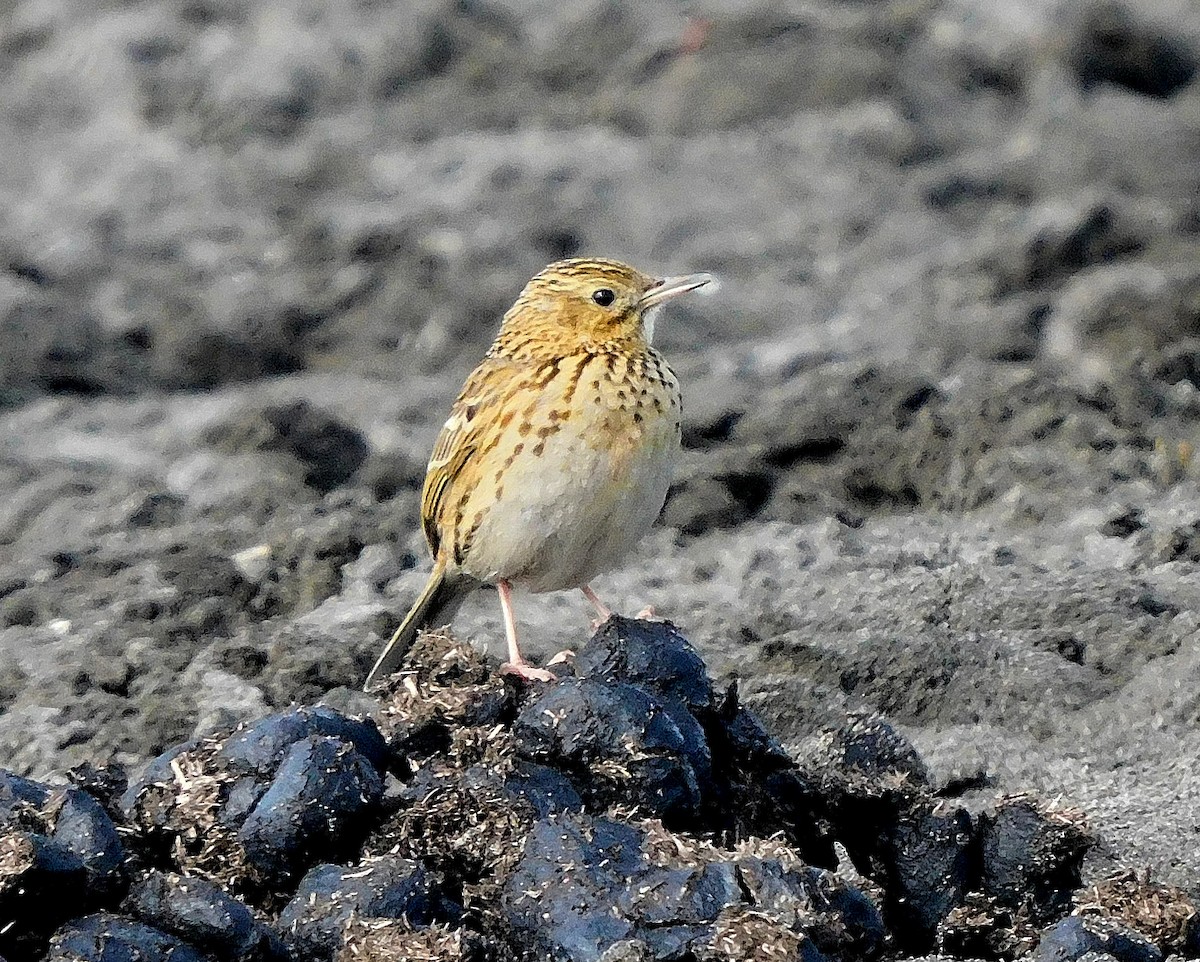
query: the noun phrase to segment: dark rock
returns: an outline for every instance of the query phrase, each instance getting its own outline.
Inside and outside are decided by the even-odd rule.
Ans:
[[[399,793],[397,812],[367,839],[367,853],[397,853],[431,867],[446,880],[447,890],[461,890],[464,905],[473,910],[486,910],[520,858],[529,833],[538,819],[561,813],[579,813],[584,805],[568,779],[558,771],[508,756],[492,763],[479,763],[462,770],[438,761],[425,765]]]
[[[1081,869],[1084,856],[1093,843],[1093,838],[1085,831],[1081,814],[1067,810],[1051,811],[1026,796],[1015,796],[1000,803],[993,812],[981,815],[979,825],[981,848],[981,881],[983,891],[1005,906],[1024,909],[1031,919],[1045,923],[1059,915],[1070,905],[1072,893],[1081,885]]]
[[[124,814],[119,801],[129,785],[128,772],[124,766],[117,762],[110,762],[100,767],[86,762],[67,771],[67,776],[75,786],[97,800],[114,822],[123,821]]]
[[[125,852],[112,821],[94,798],[76,788],[52,787],[0,771],[0,916],[9,921],[0,930],[0,951],[27,950],[31,941],[46,935],[71,915],[117,899],[126,882],[124,867]],[[63,897],[65,892],[72,892],[70,900]]]
[[[1000,905],[993,899],[978,892],[969,892],[963,900],[963,904],[951,910],[938,926],[937,945],[939,954],[954,958],[1009,959],[1025,957],[1038,942],[1041,934],[1037,928],[1029,922],[1022,911]]]
[[[1119,962],[1161,962],[1163,956],[1161,951],[1145,937],[1134,931],[1109,920],[1070,917],[1062,920],[1046,930],[1031,957],[1032,962],[1076,962],[1090,952],[1101,952],[1109,954]]]
[[[136,810],[138,800],[150,786],[170,783],[174,778],[171,763],[197,749],[200,743],[196,740],[191,740],[172,746],[149,761],[139,777],[131,782],[120,797],[119,805],[126,818],[132,817]]]
[[[708,709],[713,701],[712,685],[702,658],[686,638],[670,623],[626,618],[614,615],[595,632],[575,659],[575,672],[580,677],[612,683],[637,685],[677,702],[692,712]]]
[[[234,890],[258,893],[287,884],[317,859],[346,857],[366,834],[383,796],[382,774],[356,744],[381,761],[388,755],[381,736],[372,724],[349,719],[325,707],[284,712],[222,737],[213,736],[170,749],[123,795],[122,804],[154,857],[186,873],[211,878]]]
[[[711,712],[702,716],[713,760],[715,808],[710,814],[715,830],[740,838],[756,835],[766,837],[781,833],[808,863],[832,869],[837,863],[828,817],[828,806],[815,782],[799,769],[794,760],[768,732],[754,713],[739,704],[736,685],[732,685]]]
[[[379,771],[385,770],[388,762],[387,745],[373,722],[348,717],[327,707],[326,706],[300,707],[290,711],[270,716],[236,731],[227,738],[216,756],[233,770],[265,774],[273,773],[294,743],[312,735],[330,736],[350,743]]]
[[[351,920],[404,919],[410,925],[420,927],[449,914],[449,909],[438,894],[435,881],[419,863],[394,856],[383,856],[352,866],[325,864],[314,867],[303,878],[294,897],[281,912],[278,925],[290,952],[303,962],[330,962],[346,944],[346,929]]]
[[[1075,41],[1071,54],[1071,60],[1081,87],[1086,90],[1109,84],[1149,98],[1168,98],[1191,82],[1198,70],[1197,53],[1184,38],[1165,32],[1160,24],[1140,20],[1136,14],[1137,6],[1109,2],[1094,5]]]
[[[344,856],[366,835],[367,821],[378,809],[384,791],[381,776],[366,758],[353,747],[337,738],[313,735],[294,743],[283,759],[270,786],[238,830],[237,836],[256,871],[270,884],[283,884],[314,859]]]
[[[404,662],[402,670],[390,678],[391,688],[380,719],[382,730],[397,756],[410,756],[421,759],[454,751],[456,732],[465,729],[490,729],[511,719],[516,710],[516,690],[488,671],[481,653],[444,633],[427,633],[419,635]]]
[[[31,806],[39,808],[47,803],[53,791],[52,787],[0,769],[0,812],[7,822],[24,813],[26,807]]]
[[[567,778],[555,770],[544,766],[518,760],[504,777],[504,789],[516,798],[524,801],[531,807],[537,818],[546,818],[553,814],[565,812],[577,812],[583,810],[583,803],[578,794]],[[469,785],[473,782],[472,773],[480,771],[474,768],[463,780]]]
[[[144,923],[185,940],[200,950],[223,962],[282,962],[287,954],[277,935],[255,917],[249,908],[207,880],[152,871],[132,888],[125,904],[127,909]]]
[[[9,922],[0,936],[0,951],[7,955],[30,955],[36,942],[87,903],[86,896],[78,903],[61,899],[64,892],[87,893],[86,872],[80,858],[44,835],[30,832],[16,832],[9,830],[0,835],[0,915]]]
[[[633,684],[664,700],[677,720],[688,713],[699,723],[708,744],[709,763],[696,768],[703,810],[702,818],[709,830],[737,837],[782,833],[814,863],[831,866],[835,863],[821,814],[821,802],[789,756],[766,731],[754,715],[738,703],[736,684],[717,698],[701,657],[673,625],[663,622],[612,617],[590,638],[575,660],[576,675],[590,681],[602,680],[615,685]],[[692,728],[685,720],[682,731]]]
[[[976,867],[971,856],[974,841],[970,816],[965,810],[925,803],[903,814],[892,831],[889,843],[887,894],[889,919],[898,944],[913,952],[928,951],[932,946],[937,928],[951,910],[962,904],[967,890],[974,880]]]
[[[182,940],[145,924],[120,916],[107,913],[100,913],[80,918],[66,925],[53,936],[45,962],[209,962],[210,958]]]
[[[366,439],[357,431],[328,414],[302,402],[284,407],[266,410],[263,415],[278,433],[263,446],[267,450],[281,450],[295,457],[305,468],[304,482],[323,495],[347,482],[366,459],[369,449]]]
[[[1106,521],[1100,528],[1100,533],[1108,537],[1126,538],[1144,529],[1146,525],[1141,510],[1135,507],[1130,507],[1119,514],[1115,515]]]
[[[879,907],[862,891],[840,880],[830,872],[814,867],[789,864],[777,859],[744,856],[736,861],[741,885],[752,905],[795,929],[804,931],[821,951],[837,958],[869,959],[879,955],[889,937]]]
[[[222,803],[218,815],[218,823],[226,829],[235,830],[241,826],[265,794],[271,783],[263,778],[253,775],[237,776],[231,781],[223,780],[222,789]]]
[[[125,855],[120,838],[112,821],[97,801],[86,793],[75,789],[62,790],[52,836],[53,841],[79,857],[86,871],[89,891],[93,895],[104,897],[122,888],[126,881],[123,868]]]
[[[593,959],[625,942],[631,952],[639,945],[649,958],[703,957],[738,958],[725,953],[740,940],[733,934],[744,929],[750,909],[758,916],[757,943],[785,947],[784,958],[821,958],[822,940],[832,949],[854,946],[864,959],[872,957],[882,945],[883,924],[866,899],[832,897],[841,884],[826,872],[746,854],[739,858],[669,834],[659,823],[650,822],[641,827],[581,816],[565,816],[536,823],[519,864],[503,890],[503,912],[522,942],[534,952],[562,960]]]
[[[857,866],[871,877],[885,878],[897,875],[898,863],[893,841],[904,816],[928,797],[928,771],[910,743],[889,724],[875,716],[854,716],[841,728],[813,739],[802,753],[800,770],[808,787],[809,807],[829,824],[821,832],[843,843]]]
[[[928,769],[910,741],[885,720],[876,716],[854,715],[849,723],[835,733],[833,751],[840,752],[842,764],[875,780],[889,776],[904,776],[912,785],[927,788],[930,784]]]
[[[631,805],[671,822],[696,817],[702,803],[701,793],[711,779],[711,759],[702,728],[680,703],[663,699],[635,685],[571,679],[562,681],[524,708],[514,725],[519,751],[527,757],[574,774],[577,788],[592,806]]]

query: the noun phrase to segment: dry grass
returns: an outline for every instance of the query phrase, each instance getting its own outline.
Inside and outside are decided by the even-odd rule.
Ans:
[[[1192,933],[1200,923],[1197,905],[1185,891],[1176,887],[1152,882],[1148,871],[1140,873],[1132,871],[1123,872],[1076,893],[1074,915],[1112,919],[1141,933],[1167,953],[1181,950],[1188,942]]]
[[[346,926],[344,944],[335,957],[335,962],[442,962],[473,962],[481,958],[478,938],[458,930],[436,925],[416,931],[403,920],[360,919],[354,918]],[[494,954],[488,958],[499,961]]]
[[[237,837],[235,829],[221,823],[219,817],[229,786],[237,779],[214,760],[223,744],[223,738],[211,737],[201,742],[195,749],[182,753],[171,762],[173,779],[148,785],[139,796],[133,817],[147,834],[161,834],[170,837],[170,860],[180,873],[206,878],[230,892],[244,892],[252,881],[245,851]]]

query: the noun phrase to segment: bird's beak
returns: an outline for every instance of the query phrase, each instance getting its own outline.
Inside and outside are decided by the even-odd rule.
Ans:
[[[703,272],[660,279],[643,294],[638,305],[643,311],[649,309],[681,295],[701,288],[714,282],[713,276],[708,273]]]

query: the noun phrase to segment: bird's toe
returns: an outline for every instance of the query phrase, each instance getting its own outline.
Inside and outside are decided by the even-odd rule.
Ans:
[[[534,681],[546,683],[557,681],[557,676],[549,670],[537,667],[524,662],[509,662],[501,665],[501,673],[515,675],[527,681]]]

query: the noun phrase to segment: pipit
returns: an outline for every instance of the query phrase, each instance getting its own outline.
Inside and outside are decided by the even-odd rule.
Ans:
[[[484,585],[496,586],[503,611],[508,649],[507,670],[528,679],[552,681],[553,673],[526,663],[519,649],[512,597],[514,586],[536,593],[579,588],[604,620],[612,614],[588,585],[595,576],[617,565],[657,516],[663,506],[680,446],[681,397],[678,380],[652,343],[655,310],[669,300],[710,283],[707,273],[657,279],[614,260],[574,258],[551,263],[528,283],[505,316],[495,342],[467,380],[435,444],[423,488],[420,516],[434,563],[428,582],[365,680],[368,688],[395,670],[420,629],[449,623],[468,593]]]

